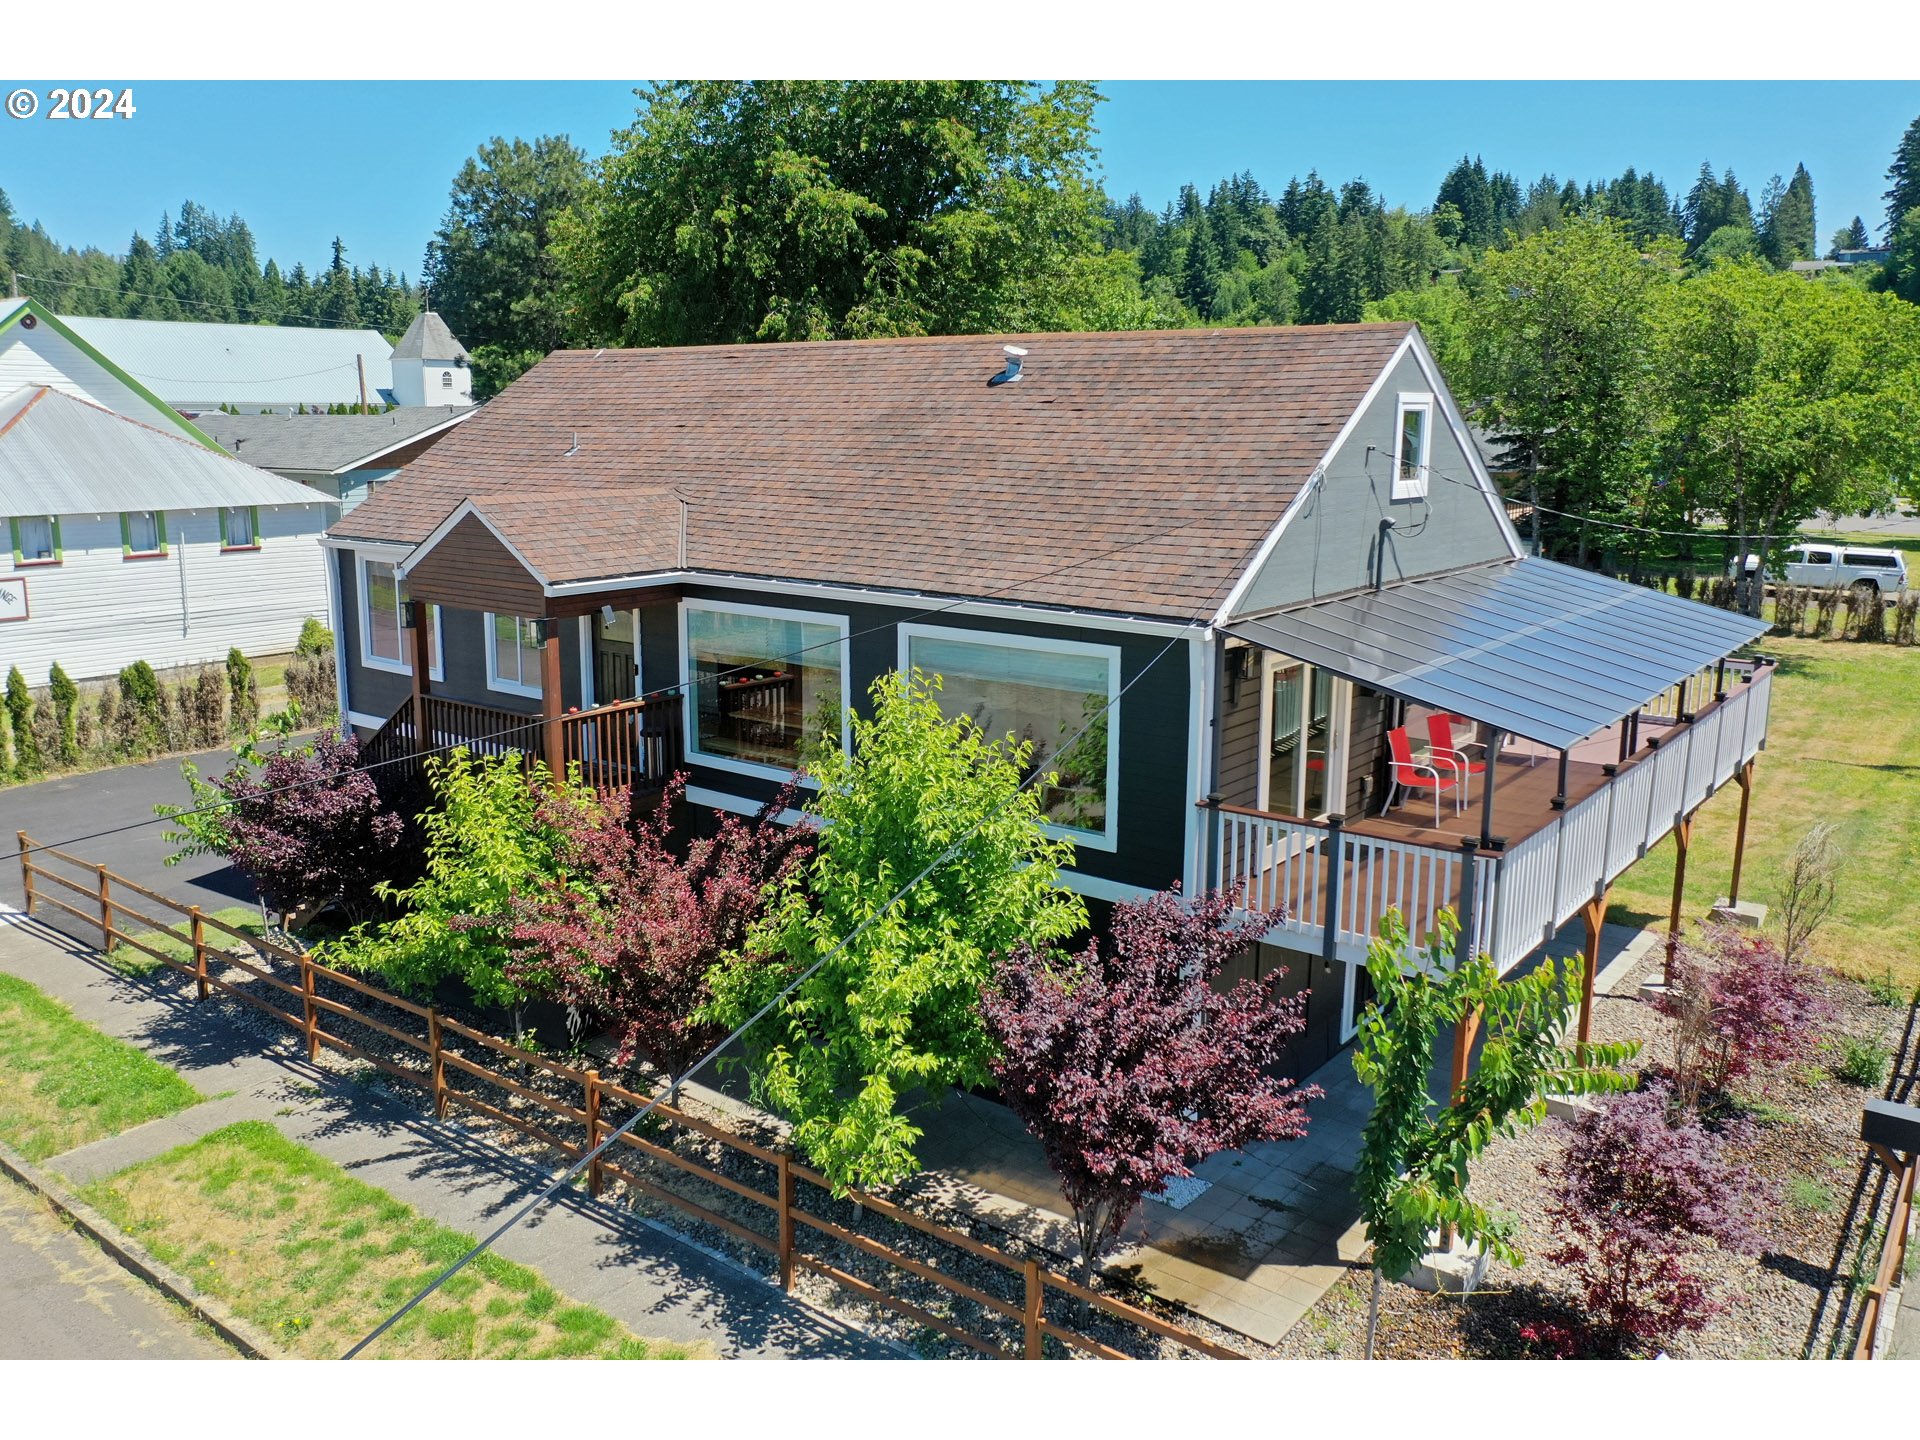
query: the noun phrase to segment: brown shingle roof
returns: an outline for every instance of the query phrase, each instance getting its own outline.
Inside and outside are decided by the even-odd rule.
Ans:
[[[1412,327],[1387,325],[960,337],[554,353],[337,524],[335,536],[416,544],[467,498],[516,497],[488,518],[554,582],[647,572],[679,545],[658,491],[687,497],[687,562],[692,569],[1185,618],[1217,604]],[[1020,382],[989,388],[1009,341],[1030,350]]]

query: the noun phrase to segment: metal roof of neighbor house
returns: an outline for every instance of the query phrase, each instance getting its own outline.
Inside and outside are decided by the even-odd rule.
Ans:
[[[1468,717],[1509,733],[1563,750],[1634,712],[1662,692],[1766,632],[1767,623],[1539,558],[1524,557],[1299,607],[1225,627],[1233,634],[1389,694]]]
[[[425,311],[416,315],[399,342],[393,347],[392,358],[399,359],[455,360],[471,358],[437,312]]]
[[[248,505],[267,506],[325,504],[328,498],[310,488],[46,387],[27,387],[0,399],[0,515],[111,513],[127,510],[172,510]]]
[[[517,491],[543,499],[516,519],[554,527],[538,544],[549,584],[645,573],[626,496],[668,490],[686,499],[686,568],[1182,619],[1210,616],[1413,329],[1406,324],[1344,326],[925,338],[557,353],[549,356],[331,529],[336,537],[417,545],[463,502]],[[1011,341],[1029,350],[1018,382],[989,387]],[[515,547],[514,522],[504,515],[493,521]]]
[[[358,359],[364,359],[368,399],[392,401],[391,346],[378,331],[74,316],[61,320],[170,405],[193,410],[213,410],[223,403],[244,406],[356,403],[361,399]]]
[[[361,467],[381,454],[448,426],[463,422],[479,412],[471,406],[402,407],[380,415],[231,415],[218,412],[198,417],[200,429],[230,453],[262,468],[334,474]]]

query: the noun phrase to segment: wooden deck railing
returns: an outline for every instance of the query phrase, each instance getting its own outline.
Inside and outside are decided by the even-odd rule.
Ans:
[[[1695,720],[1671,728],[1594,792],[1503,852],[1476,851],[1475,949],[1493,956],[1502,973],[1526,957],[1754,757],[1766,737],[1773,669],[1763,664],[1737,680],[1724,701],[1708,703]],[[1370,942],[1386,909],[1398,908],[1417,944],[1430,932],[1441,907],[1459,908],[1464,850],[1460,846],[1380,838],[1345,828],[1334,836],[1324,823],[1219,804],[1218,873],[1222,886],[1245,886],[1245,908],[1262,911],[1285,907],[1280,928],[1316,945],[1324,941],[1325,899],[1330,881],[1337,885],[1336,950],[1353,959]]]
[[[599,1197],[609,1177],[773,1257],[779,1284],[791,1292],[796,1273],[811,1273],[991,1358],[1044,1359],[1046,1339],[1099,1358],[1130,1359],[1126,1353],[1048,1314],[1048,1302],[1064,1296],[1203,1357],[1243,1360],[1242,1354],[1139,1307],[1076,1283],[1031,1256],[1020,1257],[875,1195],[852,1190],[834,1197],[830,1181],[781,1147],[763,1145],[582,1068],[530,1051],[277,944],[255,937],[96,864],[18,833],[26,915],[48,906],[98,930],[105,953],[128,945],[193,982],[200,1001],[215,992],[254,1007],[300,1034],[310,1061],[328,1047],[425,1091],[437,1120],[459,1108],[511,1128],[576,1161],[618,1130],[622,1116],[651,1104],[653,1127],[624,1132],[585,1172],[590,1195]],[[949,1273],[933,1258],[917,1257],[820,1213],[834,1199],[872,1213],[1005,1273],[998,1293]],[[889,1277],[858,1275],[803,1237],[804,1232],[837,1244],[935,1292],[916,1301],[896,1292]],[[734,1175],[670,1147],[663,1130],[721,1146],[737,1166]],[[361,1027],[401,1047],[382,1055],[345,1037],[338,1022]],[[678,1176],[712,1190],[702,1202],[668,1183]],[[191,957],[184,960],[150,942],[162,934],[182,943]],[[724,1195],[745,1203],[747,1212],[720,1213]],[[544,1087],[502,1073],[509,1063],[525,1078],[544,1077]],[[127,917],[151,928],[137,934],[123,927]],[[85,901],[79,905],[55,895],[49,885]],[[391,1021],[369,1013],[379,1006],[394,1012]],[[954,1314],[955,1301],[973,1307],[972,1313]],[[642,1174],[643,1161],[666,1168]],[[540,1114],[515,1113],[515,1102]]]
[[[382,784],[418,781],[424,777],[424,759],[462,745],[473,755],[496,757],[516,752],[531,762],[546,758],[546,719],[430,694],[420,698],[425,723],[417,722],[412,696],[361,746],[361,760]],[[566,713],[559,720],[561,751],[569,770],[577,766],[581,780],[597,789],[626,788],[644,792],[662,789],[682,757],[680,699],[671,697],[633,700]]]

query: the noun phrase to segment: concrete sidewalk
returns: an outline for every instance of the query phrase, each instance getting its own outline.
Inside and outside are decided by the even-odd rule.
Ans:
[[[45,1166],[81,1184],[241,1119],[260,1119],[432,1219],[464,1233],[483,1235],[552,1181],[553,1171],[502,1151],[456,1122],[434,1122],[394,1100],[309,1065],[292,1035],[269,1041],[236,1023],[232,1009],[215,1003],[197,1005],[168,971],[149,981],[130,980],[106,970],[92,950],[10,908],[0,907],[0,969],[26,980],[71,1007],[80,1019],[141,1048],[214,1100],[50,1159]],[[709,1347],[729,1358],[896,1358],[900,1352],[785,1296],[774,1286],[621,1208],[568,1190],[501,1239],[498,1253],[535,1269],[568,1297],[600,1307],[645,1338]]]

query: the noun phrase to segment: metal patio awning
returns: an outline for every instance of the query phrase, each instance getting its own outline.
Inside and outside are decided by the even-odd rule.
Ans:
[[[1225,625],[1229,633],[1374,689],[1463,716],[1561,750],[1633,713],[1664,691],[1766,632],[1767,623],[1542,559],[1528,557],[1395,585]]]

